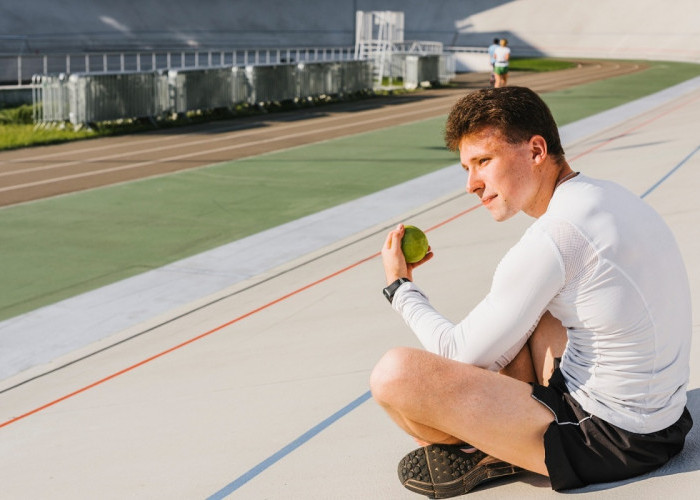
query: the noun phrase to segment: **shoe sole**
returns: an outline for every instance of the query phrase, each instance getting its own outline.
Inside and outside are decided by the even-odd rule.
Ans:
[[[404,457],[399,464],[398,471],[401,482],[408,490],[436,499],[449,498],[465,494],[483,482],[521,472],[521,468],[493,458],[478,450],[473,453],[463,453],[455,446],[430,445],[426,447],[415,450]]]

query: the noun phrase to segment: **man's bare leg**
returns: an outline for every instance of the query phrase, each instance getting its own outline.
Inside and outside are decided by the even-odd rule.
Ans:
[[[567,341],[567,335],[566,330],[558,319],[555,318],[547,311],[540,320],[537,327],[530,338],[528,342],[537,379],[540,384],[546,386],[554,370],[555,359],[562,356],[566,347]]]
[[[514,359],[499,372],[525,382],[535,382],[546,386],[554,370],[554,359],[562,356],[567,342],[566,329],[562,326],[560,321],[553,317],[549,312],[545,312],[528,341]]]
[[[549,410],[531,398],[531,386],[526,383],[535,380],[546,383],[553,370],[554,358],[561,356],[566,344],[566,333],[560,322],[546,312],[528,342],[512,362],[499,374],[418,350],[402,348],[390,351],[378,364],[372,375],[371,384],[374,397],[400,427],[419,441],[446,444],[468,443],[495,457],[513,464],[545,475],[543,435],[553,418]]]
[[[372,375],[371,383],[373,395],[399,426],[418,439],[429,442],[454,443],[466,442],[494,457],[538,473],[545,474],[543,435],[553,418],[551,412],[532,398],[530,385],[515,379],[417,349],[397,348],[387,353],[378,364]]]
[[[527,383],[538,382],[538,378],[535,369],[528,341],[523,347],[512,361],[507,366],[500,370],[500,373]]]

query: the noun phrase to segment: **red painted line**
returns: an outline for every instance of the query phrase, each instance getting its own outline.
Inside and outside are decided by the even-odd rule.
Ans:
[[[335,272],[295,290],[212,329],[177,345],[112,374],[75,391],[0,424],[0,429],[44,410],[131,371],[150,362],[182,348],[196,341],[206,337],[283,301],[324,282],[329,280],[379,256],[381,252],[377,252]],[[659,114],[652,118],[579,154],[569,161],[574,161],[661,118],[679,109],[700,98],[700,95],[690,101],[684,102]],[[443,226],[470,212],[482,206],[478,204],[455,215],[429,228],[424,232],[428,232]]]
[[[350,270],[378,256],[379,252],[360,260],[344,268],[306,285],[231,320],[197,336],[139,362],[66,395],[5,422],[0,424],[0,428],[4,427],[46,409],[104,383],[170,353],[208,336],[285,300],[302,292]]]
[[[445,225],[468,213],[469,213],[481,207],[483,205],[480,203],[476,205],[461,212],[425,230],[425,232],[429,232]]]
[[[184,347],[196,341],[206,337],[251,316],[267,309],[283,301],[346,272],[362,264],[379,256],[381,252],[377,252],[337,271],[293,291],[201,334],[130,366],[59,398],[0,424],[0,428],[4,427],[35,414],[111,380],[117,377]],[[426,232],[434,230],[480,207],[480,204],[461,212],[426,230]]]

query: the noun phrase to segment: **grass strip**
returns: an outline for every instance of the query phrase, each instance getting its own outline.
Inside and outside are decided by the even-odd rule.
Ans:
[[[509,70],[515,71],[538,72],[544,72],[568,69],[576,67],[577,63],[570,61],[561,59],[539,58],[514,58],[509,61]]]

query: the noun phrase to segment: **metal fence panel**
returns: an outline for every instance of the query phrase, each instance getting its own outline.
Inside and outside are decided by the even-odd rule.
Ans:
[[[152,117],[163,113],[167,110],[163,106],[164,100],[162,94],[167,88],[167,84],[163,84],[167,77],[160,72],[142,73],[86,74],[74,74],[69,77],[70,100],[70,121],[75,125],[85,123],[131,118]]]
[[[252,91],[252,87],[247,77],[245,67],[237,66],[231,69],[232,73],[232,105],[243,103],[251,102]]]
[[[223,108],[230,107],[232,103],[232,80],[233,76],[231,68],[218,68],[214,69],[194,70],[171,70],[168,74],[168,79],[171,95],[171,99],[174,98],[173,107],[175,112],[180,113],[193,110]]]
[[[420,83],[419,74],[419,55],[401,55],[400,58],[403,59],[403,83],[405,88],[412,89],[417,88]]]
[[[452,54],[444,53],[439,56],[439,82],[441,85],[445,85],[449,84],[451,80],[455,78],[456,74],[456,63],[455,58]]]
[[[324,95],[333,95],[338,93],[339,83],[337,77],[339,64],[331,63],[302,63],[297,66],[297,80],[298,84],[297,97],[318,97]]]
[[[297,84],[296,75],[297,69],[296,65],[271,65],[269,66],[246,66],[245,71],[252,88],[252,94],[250,97],[250,103],[257,103],[283,101],[293,99],[297,96]]]
[[[374,75],[372,62],[368,60],[364,61],[348,61],[343,63],[339,68],[340,74],[339,81],[341,82],[339,92],[344,94],[373,89]]]
[[[425,82],[435,83],[439,82],[440,70],[440,62],[439,55],[423,55],[419,57],[418,64],[418,83]]]
[[[61,122],[69,120],[70,105],[69,100],[69,90],[67,84],[67,77],[64,73],[59,75],[42,75],[38,76],[33,79],[36,86],[33,96],[34,104],[35,121],[43,123],[50,122]]]
[[[397,54],[396,54],[393,57],[394,66],[401,66],[401,71],[405,88],[411,89],[415,88],[424,82],[436,83],[440,81],[440,56],[436,55]],[[398,65],[397,61],[402,61]]]

